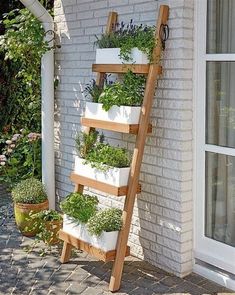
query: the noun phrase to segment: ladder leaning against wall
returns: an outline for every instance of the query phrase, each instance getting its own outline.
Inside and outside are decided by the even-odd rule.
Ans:
[[[130,229],[135,199],[137,194],[141,191],[139,183],[139,176],[147,134],[151,131],[152,127],[149,123],[156,83],[162,71],[160,64],[160,59],[163,48],[163,31],[167,24],[169,12],[169,7],[165,5],[161,5],[159,11],[156,27],[156,45],[154,49],[153,56],[154,63],[146,65],[130,64],[132,65],[93,64],[92,68],[93,72],[97,72],[97,77],[96,81],[97,85],[102,86],[104,82],[105,73],[124,73],[130,70],[134,73],[143,74],[147,75],[146,85],[139,123],[138,125],[125,124],[119,123],[109,123],[99,120],[83,118],[81,120],[82,125],[87,127],[86,131],[90,132],[91,129],[98,128],[125,133],[136,134],[136,141],[132,160],[130,173],[127,187],[116,187],[103,183],[92,180],[88,178],[79,176],[74,173],[71,174],[71,179],[75,184],[75,192],[83,192],[84,186],[91,187],[106,193],[120,197],[125,196],[125,200],[122,217],[123,223],[122,229],[119,233],[116,250],[105,252],[86,243],[61,230],[59,236],[64,242],[61,258],[61,262],[65,263],[69,261],[71,254],[72,247],[85,251],[94,256],[98,259],[106,262],[114,260],[112,272],[110,280],[109,290],[113,292],[117,291],[120,287],[121,280],[125,256],[130,255],[130,249],[127,245]],[[107,34],[113,29],[118,17],[117,12],[110,12],[106,29]]]

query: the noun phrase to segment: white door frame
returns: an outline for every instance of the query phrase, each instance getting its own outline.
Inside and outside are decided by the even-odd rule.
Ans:
[[[194,92],[195,96],[194,103],[194,120],[195,124],[194,133],[195,142],[194,173],[194,254],[195,258],[199,259],[226,271],[235,274],[235,248],[230,246],[206,237],[204,233],[205,227],[205,151],[220,153],[228,155],[235,156],[235,149],[221,147],[214,145],[205,144],[205,119],[206,75],[206,61],[235,61],[235,54],[206,54],[206,20],[207,16],[206,12],[207,0],[196,0],[195,2],[195,87]]]

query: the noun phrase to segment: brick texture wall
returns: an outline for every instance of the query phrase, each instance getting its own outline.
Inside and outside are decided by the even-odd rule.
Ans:
[[[170,8],[170,17],[169,21],[170,37],[165,49],[163,65],[164,73],[159,81],[153,106],[151,120],[154,127],[152,135],[147,138],[141,173],[142,192],[136,200],[129,242],[133,254],[179,276],[184,276],[192,270],[192,241],[193,237],[192,220],[192,148],[193,134],[192,130],[193,96],[192,84],[193,72],[193,1],[189,0],[149,1],[137,0],[55,0],[55,21],[57,25],[58,43],[62,47],[56,51],[57,74],[60,81],[56,94],[56,106],[57,110],[55,122],[56,142],[56,185],[58,201],[74,189],[69,179],[69,175],[73,167],[75,151],[74,140],[76,134],[80,129],[80,117],[83,113],[85,100],[81,91],[94,75],[91,71],[91,66],[95,58],[95,50],[93,44],[95,34],[99,35],[106,25],[108,12],[112,10],[119,12],[119,19],[127,22],[132,18],[138,23],[155,24],[159,4],[168,4]],[[112,144],[118,144],[133,150],[135,137],[108,132],[106,134]],[[122,207],[122,201],[114,197],[109,198],[99,195],[102,206],[113,206]]]

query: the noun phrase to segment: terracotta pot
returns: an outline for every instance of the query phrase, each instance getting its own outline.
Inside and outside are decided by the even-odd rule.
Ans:
[[[59,231],[62,227],[62,220],[57,220],[53,221],[46,221],[45,226],[47,230],[51,233],[51,235],[50,237],[45,239],[44,242],[45,242],[49,245],[53,245],[59,243],[60,241],[60,239],[58,237],[58,233]]]
[[[45,202],[37,204],[31,204],[15,203],[14,206],[15,217],[16,223],[19,229],[22,233],[24,235],[30,237],[32,237],[36,235],[38,231],[37,228],[35,230],[35,223],[37,223],[37,219],[33,222],[29,215],[30,212],[35,213],[45,210],[49,209],[49,203],[47,199]]]

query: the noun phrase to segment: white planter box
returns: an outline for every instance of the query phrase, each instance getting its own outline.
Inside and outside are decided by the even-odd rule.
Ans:
[[[65,214],[64,213],[63,220],[63,231],[65,231],[67,233],[88,243],[90,243],[90,236],[86,228],[86,225],[82,223],[77,222],[75,219]]]
[[[137,48],[132,48],[131,53],[130,57],[131,57],[130,61],[126,61],[120,58],[120,48],[103,48],[101,49],[96,49],[96,64],[144,64],[148,64],[149,62],[147,55],[141,51]]]
[[[113,106],[107,111],[105,111],[102,107],[103,104],[100,103],[86,102],[85,114],[85,118],[92,119],[100,120],[109,122],[113,122],[127,124],[138,124],[141,110],[141,107],[123,106],[117,107],[119,106]]]
[[[86,242],[99,249],[101,249],[106,252],[111,250],[115,250],[116,248],[117,240],[119,231],[107,232],[103,232],[99,237],[91,235],[90,234],[87,229],[85,224],[81,224],[77,222],[72,218],[65,214],[63,218],[63,231],[85,242]]]
[[[127,186],[129,176],[130,168],[131,167],[123,168],[111,168],[106,171],[102,171],[95,168],[92,168],[90,164],[84,164],[85,160],[80,158],[81,157],[76,156],[75,159],[75,165],[74,172],[78,175],[82,176],[108,184],[118,187],[125,186]]]

